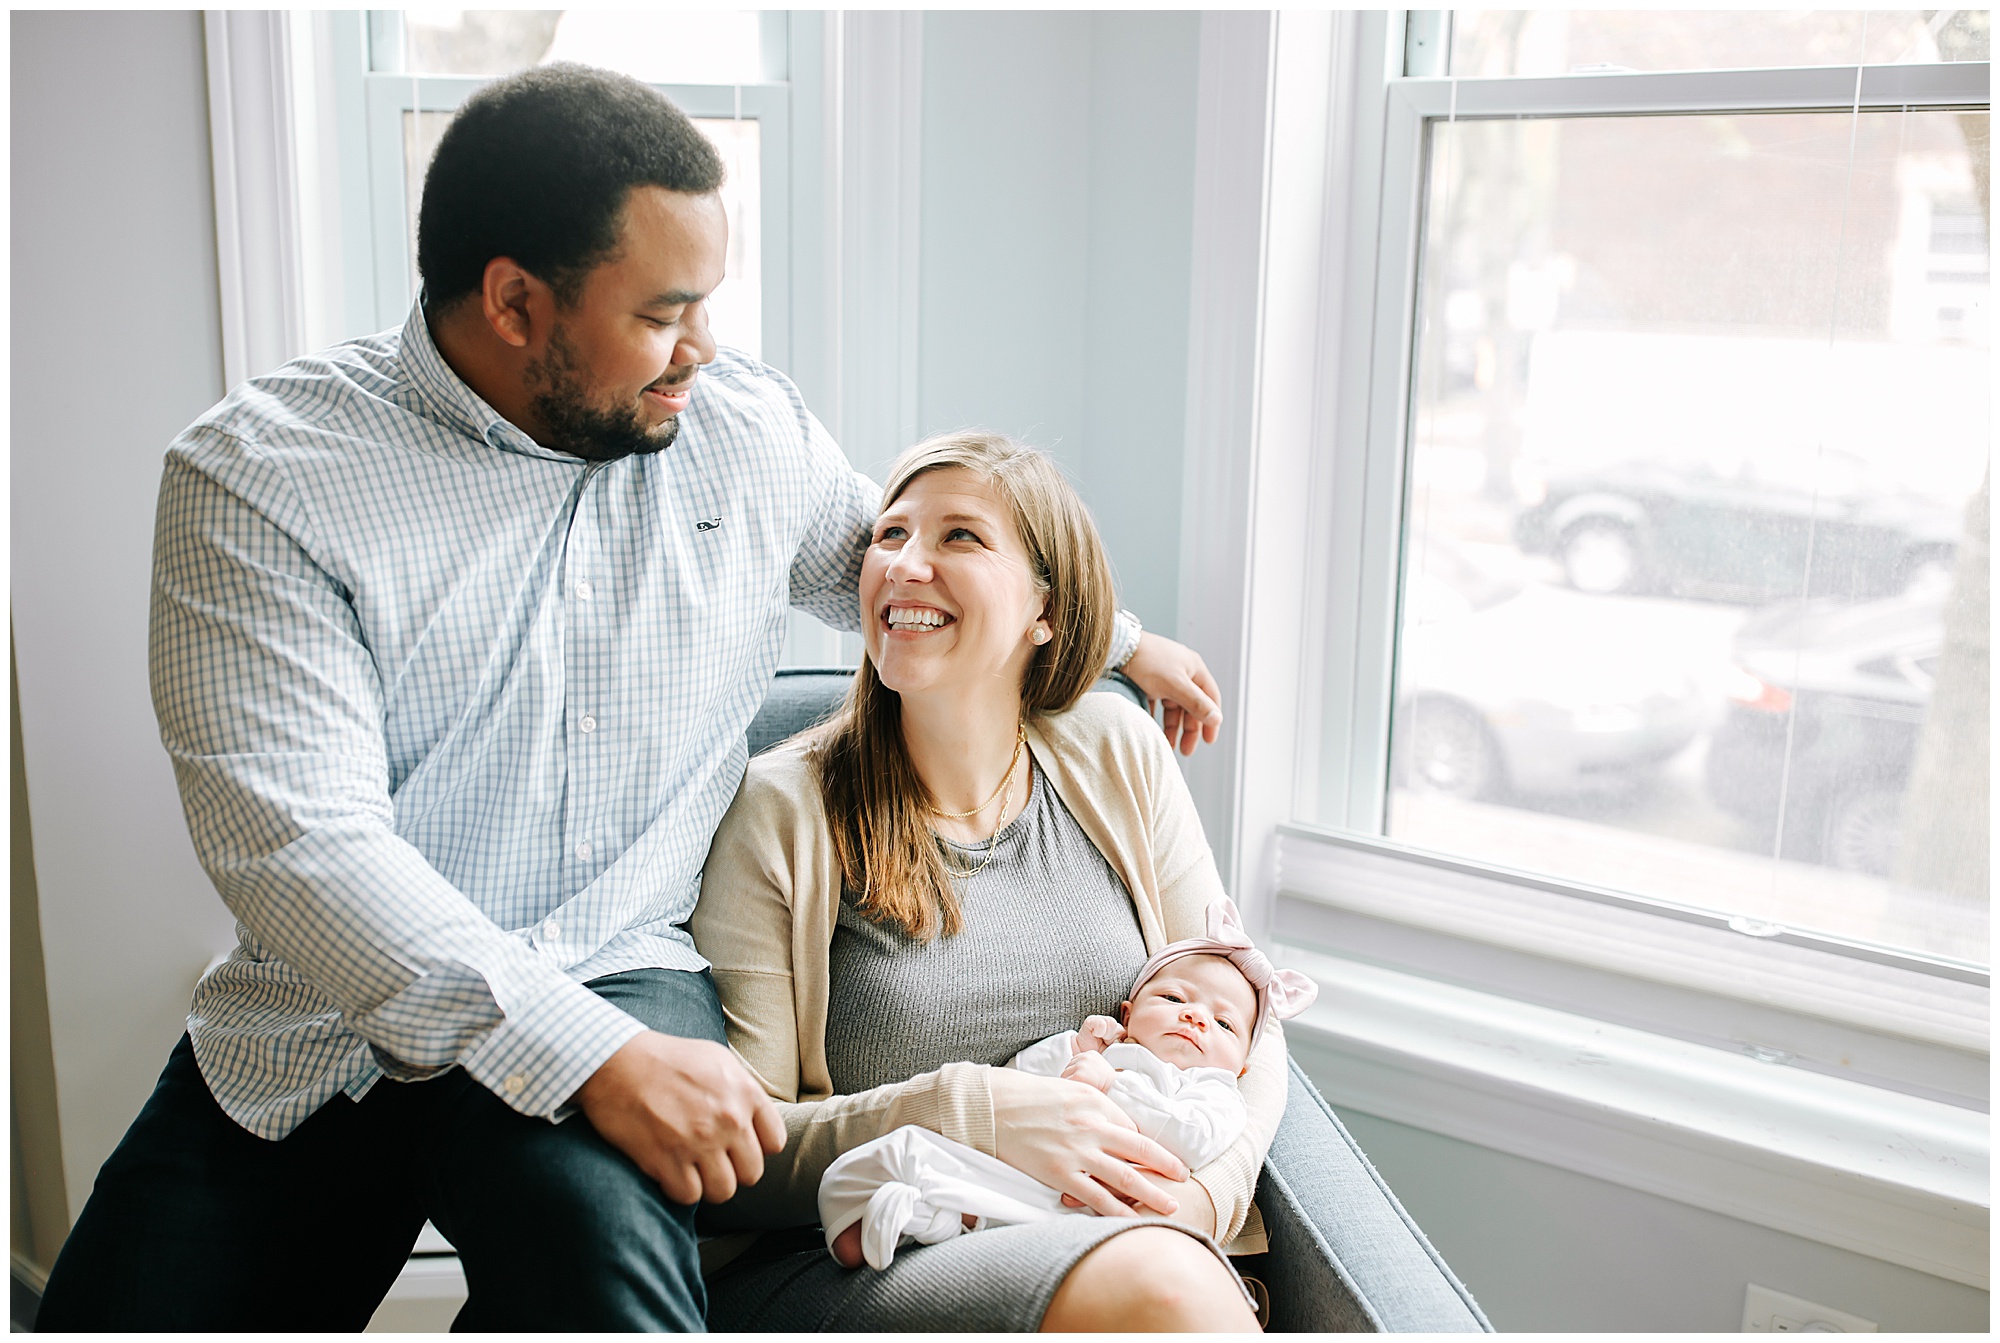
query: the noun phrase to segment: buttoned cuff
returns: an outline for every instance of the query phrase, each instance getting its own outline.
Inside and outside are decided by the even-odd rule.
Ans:
[[[512,1108],[524,1114],[558,1121],[571,1111],[565,1103],[621,1045],[646,1029],[642,1023],[577,982],[568,980],[524,1010],[513,1012],[459,1061],[467,1073]]]
[[[1129,611],[1121,609],[1115,615],[1111,649],[1107,661],[1107,667],[1113,670],[1122,669],[1137,650],[1143,631],[1140,621]]]

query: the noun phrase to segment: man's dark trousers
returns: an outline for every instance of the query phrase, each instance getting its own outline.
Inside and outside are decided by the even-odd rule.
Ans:
[[[701,1330],[705,1311],[692,1208],[677,1205],[577,1114],[558,1126],[515,1112],[458,1069],[422,1083],[378,1082],[359,1103],[337,1096],[281,1141],[258,1139],[226,1116],[214,1101],[183,1036],[147,1105],[100,1172],[94,1190],[52,1271],[37,1322],[39,1330],[360,1330],[396,1279],[427,1216],[459,1250],[470,1296],[453,1327],[482,1330]],[[708,972],[641,970],[596,979],[588,986],[656,1031],[724,1041],[724,1022]]]

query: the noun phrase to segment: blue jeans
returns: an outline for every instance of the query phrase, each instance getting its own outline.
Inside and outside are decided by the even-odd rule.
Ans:
[[[417,1084],[378,1083],[359,1103],[338,1095],[280,1141],[260,1139],[229,1119],[212,1097],[183,1036],[142,1112],[106,1164],[51,1273],[37,1322],[38,1330],[361,1330],[394,1282],[426,1217],[458,1248],[470,1294],[453,1327],[470,1330],[702,1330],[706,1302],[698,1265],[693,1208],[676,1204],[578,1115],[558,1125],[519,1114],[458,1069]],[[649,969],[602,977],[587,986],[652,1028],[675,1036],[725,1040],[724,1020],[708,973]]]

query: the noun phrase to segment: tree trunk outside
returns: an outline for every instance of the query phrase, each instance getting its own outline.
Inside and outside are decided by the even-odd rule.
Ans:
[[[1905,800],[1894,876],[1899,884],[1936,891],[1969,903],[1990,901],[1990,468],[1978,492],[1970,499],[1945,614],[1944,645]],[[1979,114],[1960,116],[1974,175],[1975,189],[1990,230],[1990,117]]]

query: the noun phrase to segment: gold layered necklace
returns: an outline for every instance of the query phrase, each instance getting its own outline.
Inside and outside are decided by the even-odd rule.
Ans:
[[[939,818],[964,819],[978,815],[1005,793],[1025,748],[1025,719],[1017,727],[1016,749],[1010,759],[1009,766],[994,793],[978,806],[968,811],[946,812],[933,806],[929,809]],[[985,856],[977,866],[965,871],[957,871],[947,859],[944,863],[947,873],[954,878],[965,879],[976,875],[990,865],[997,850],[998,837],[1007,825],[1011,799],[1003,800],[998,820],[987,841]]]

